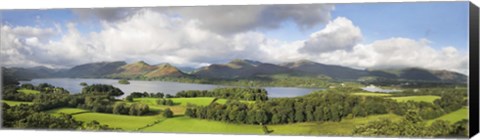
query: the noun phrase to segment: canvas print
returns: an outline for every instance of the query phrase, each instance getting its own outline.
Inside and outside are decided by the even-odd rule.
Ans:
[[[466,138],[469,132],[468,105],[469,48],[468,43],[468,2],[412,2],[405,3],[296,4],[150,7],[62,9],[1,10],[1,41],[2,110],[1,125],[3,129],[136,132],[276,135],[387,137],[431,137]]]

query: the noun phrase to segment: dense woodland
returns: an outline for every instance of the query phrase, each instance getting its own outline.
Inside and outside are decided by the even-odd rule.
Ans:
[[[184,97],[188,98],[199,97],[214,97],[228,99],[234,99],[252,101],[264,101],[268,100],[267,90],[260,88],[215,88],[217,89],[209,90],[195,90],[181,91],[177,93],[175,97]]]
[[[450,94],[446,94],[439,99],[435,100],[435,104],[424,102],[417,102],[409,101],[404,103],[395,101],[390,99],[385,99],[380,97],[360,96],[338,93],[322,92],[310,94],[306,96],[294,98],[277,98],[262,102],[256,102],[253,104],[244,103],[233,100],[224,104],[215,103],[208,106],[196,106],[192,105],[188,107],[185,113],[189,117],[214,120],[233,123],[250,124],[282,124],[300,122],[323,121],[339,121],[346,117],[354,118],[355,117],[362,117],[370,115],[392,113],[403,116],[410,110],[415,110],[419,112],[419,116],[425,119],[433,119],[450,112],[457,110],[466,105],[462,97],[454,97]]]

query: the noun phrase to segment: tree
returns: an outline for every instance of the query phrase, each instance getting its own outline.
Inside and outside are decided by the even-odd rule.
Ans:
[[[85,124],[84,125],[81,129],[84,130],[116,130],[119,128],[111,128],[107,125],[103,125],[98,122],[99,121],[94,120]]]
[[[130,82],[129,81],[125,79],[122,79],[117,82],[120,84],[130,84]]]
[[[452,129],[449,122],[444,120],[436,120],[431,124],[428,132],[431,133],[428,135],[433,136],[447,136],[451,133]]]
[[[21,85],[20,88],[21,88],[32,90],[36,88],[32,85],[33,84],[28,83],[25,83]]]
[[[87,86],[89,85],[85,82],[81,82],[80,85],[83,86]]]
[[[185,116],[190,117],[194,117],[192,116],[194,113],[192,109],[193,108],[186,108],[185,113],[184,112]]]
[[[126,104],[124,103],[118,103],[114,105],[113,108],[113,114],[125,114],[127,113]]]
[[[255,119],[258,124],[262,124],[267,123],[267,122],[269,119],[265,111],[263,110],[257,110],[256,113]]]
[[[81,122],[75,121],[71,115],[63,114],[57,117],[51,115],[43,112],[39,112],[41,113],[34,113],[16,122],[14,125],[15,128],[33,128],[40,129],[38,128],[49,129],[56,129],[69,130],[73,130],[78,128],[81,126]]]
[[[245,121],[247,115],[246,111],[242,110],[241,112],[240,110],[236,117],[236,122],[241,124],[246,122]]]
[[[126,99],[128,102],[133,102],[133,97],[131,96],[127,96]]]
[[[361,126],[354,128],[353,133],[354,135],[369,136],[399,136],[398,132],[395,128],[397,125],[389,119],[385,118],[381,118],[383,119],[373,121]]]
[[[469,133],[469,127],[468,129],[469,124],[467,119],[462,119],[462,120],[455,123],[451,125],[452,129],[451,133],[450,134],[450,135],[457,136],[463,136],[468,137]]]
[[[164,111],[163,116],[167,118],[169,118],[173,117],[173,112],[169,109],[171,108],[166,108]]]
[[[88,94],[99,95],[116,96],[120,96],[124,94],[120,89],[115,87],[111,85],[99,84],[92,84],[94,85],[87,86],[82,89],[82,94]]]

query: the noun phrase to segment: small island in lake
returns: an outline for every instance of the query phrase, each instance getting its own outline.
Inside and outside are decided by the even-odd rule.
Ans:
[[[122,79],[117,82],[120,84],[130,84],[130,82],[129,81],[125,79]]]
[[[85,82],[81,82],[80,85],[83,86],[87,86],[89,85]]]

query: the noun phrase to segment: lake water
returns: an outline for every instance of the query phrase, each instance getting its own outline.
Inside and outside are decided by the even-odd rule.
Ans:
[[[79,83],[84,82],[89,85],[94,84],[108,84],[117,87],[122,90],[125,94],[121,98],[125,97],[133,92],[143,92],[145,91],[151,93],[162,92],[168,94],[174,95],[178,92],[184,90],[210,90],[215,88],[224,87],[228,87],[226,86],[205,84],[183,83],[176,82],[156,81],[151,81],[129,80],[130,84],[119,84],[118,80],[110,79],[95,79],[73,78],[48,78],[44,79],[34,79],[30,81],[20,81],[21,84],[26,83],[30,83],[34,85],[37,85],[41,83],[48,83],[57,87],[61,87],[66,89],[72,93],[80,93],[83,87]],[[305,95],[319,89],[306,88],[284,87],[263,87],[268,91],[268,96],[272,98],[285,97],[293,97]]]

